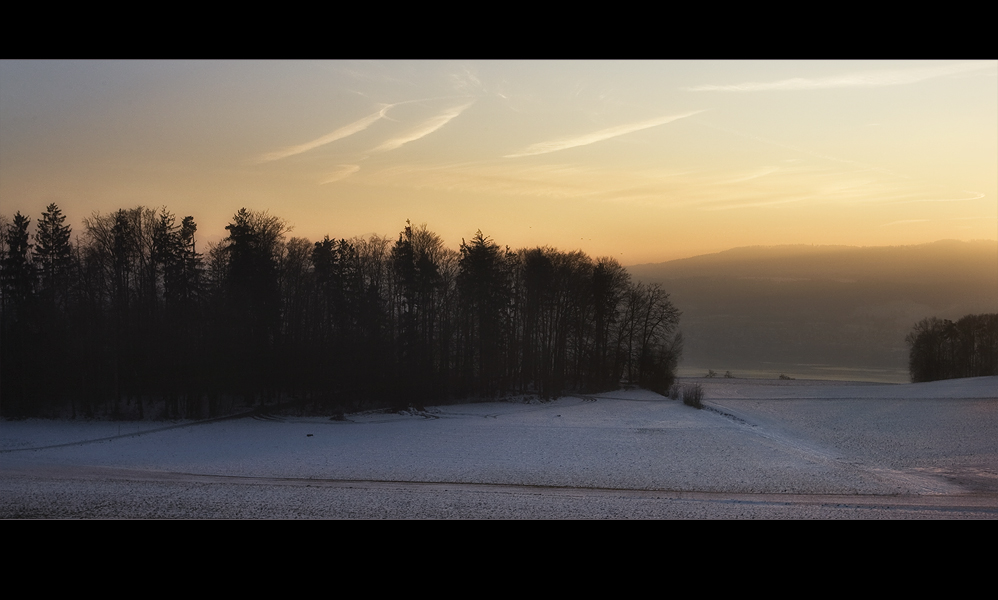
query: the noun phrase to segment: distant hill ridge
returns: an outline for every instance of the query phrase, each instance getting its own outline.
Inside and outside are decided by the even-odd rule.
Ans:
[[[955,240],[942,240],[935,242],[917,245],[861,247],[838,245],[791,245],[739,247],[720,252],[660,263],[650,263],[626,267],[638,279],[662,280],[689,277],[861,280],[871,279],[904,282],[922,282],[928,279],[943,281],[973,280],[998,282],[998,240],[959,241]]]
[[[904,338],[918,320],[931,316],[955,320],[967,314],[998,313],[998,240],[969,241],[944,240],[920,245],[871,247],[790,245],[744,247],[667,262],[626,267],[636,280],[661,283],[683,315],[679,323],[685,339],[684,367],[716,371],[754,369],[812,376],[837,368],[882,370],[885,380],[904,381],[907,370],[907,347]]]

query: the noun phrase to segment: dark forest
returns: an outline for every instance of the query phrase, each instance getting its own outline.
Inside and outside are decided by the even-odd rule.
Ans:
[[[527,394],[550,400],[566,393],[610,390],[627,381],[663,393],[671,386],[682,349],[678,311],[660,285],[636,283],[616,260],[542,247],[512,251],[480,232],[454,250],[424,226],[406,225],[396,237],[309,240],[289,235],[289,225],[276,215],[242,209],[234,214],[221,243],[199,247],[194,217],[178,218],[168,210],[140,207],[84,218],[82,231],[74,232],[54,203],[35,221],[20,214],[0,218],[0,336],[0,411],[5,417],[46,416],[137,418],[205,418],[249,406],[288,404],[318,415],[378,407],[399,409],[426,404]]]

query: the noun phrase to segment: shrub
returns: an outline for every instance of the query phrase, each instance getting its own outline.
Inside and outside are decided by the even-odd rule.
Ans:
[[[781,373],[779,376],[779,379],[782,380],[794,380],[794,378]]]
[[[734,378],[734,377],[730,370],[728,371],[726,371],[724,375],[725,378]]]
[[[668,397],[673,400],[679,400],[681,393],[681,387],[677,384],[673,384],[669,390]]]
[[[683,403],[698,409],[703,409],[702,399],[703,401],[703,387],[699,384],[688,384],[683,386],[682,393]]]
[[[713,378],[716,376],[716,372],[713,370],[711,369],[710,368],[705,376],[705,378]]]

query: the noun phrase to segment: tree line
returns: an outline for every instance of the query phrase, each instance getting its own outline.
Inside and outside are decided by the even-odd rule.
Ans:
[[[916,324],[906,338],[909,349],[909,369],[912,382],[922,382],[956,378],[998,375],[998,314],[982,314],[978,315],[967,315],[955,322],[934,317],[924,319]]]
[[[0,218],[0,411],[6,416],[62,414],[186,418],[218,415],[237,406],[292,400],[315,412],[332,413],[376,405],[397,407],[512,394],[535,394],[547,400],[568,392],[609,391],[625,380],[665,393],[671,385],[682,348],[678,311],[660,286],[635,283],[617,260],[543,247],[510,251],[480,232],[453,251],[425,226],[406,225],[396,238],[378,236],[313,241],[290,236],[286,221],[266,212],[239,209],[226,227],[226,238],[198,250],[194,217],[179,219],[166,209],[140,207],[86,217],[76,238],[60,209],[53,203],[41,214],[31,235],[31,219],[20,214]]]

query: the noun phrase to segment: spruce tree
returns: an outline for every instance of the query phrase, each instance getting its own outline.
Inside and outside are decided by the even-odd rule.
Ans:
[[[51,295],[65,296],[69,284],[68,277],[72,254],[70,243],[71,229],[65,222],[66,218],[56,204],[52,203],[46,208],[37,224],[35,255],[41,271],[41,290]]]
[[[22,306],[34,292],[36,274],[32,261],[28,230],[30,219],[17,212],[14,217],[13,222],[9,224],[3,233],[6,243],[6,255],[2,257],[3,263],[3,281],[5,301],[17,308]]]

